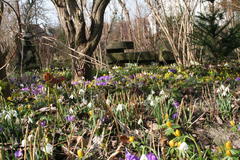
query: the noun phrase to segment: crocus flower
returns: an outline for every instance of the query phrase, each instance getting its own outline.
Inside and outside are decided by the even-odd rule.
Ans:
[[[44,127],[47,125],[47,121],[45,120],[44,120],[40,122],[40,124],[43,128]]]
[[[14,154],[15,158],[21,158],[23,156],[23,152],[21,150],[17,150]]]
[[[172,116],[173,119],[177,119],[178,115],[177,111],[176,114],[175,112]]]
[[[140,160],[138,157],[132,154],[127,151],[125,156],[125,160]]]
[[[177,73],[177,70],[175,69],[169,69],[168,72]]]
[[[71,122],[75,120],[75,116],[71,115],[68,115],[66,118],[67,121]]]
[[[240,81],[240,77],[238,77],[234,80],[236,81]]]
[[[31,90],[27,87],[25,88],[20,89],[23,91],[29,91]]]
[[[154,155],[156,154],[154,154],[150,152],[150,154],[149,152],[146,156],[148,160],[158,160],[158,158]]]
[[[178,108],[180,105],[181,104],[177,101],[175,101],[171,104],[176,108]]]
[[[238,125],[238,131],[240,131],[240,125]]]

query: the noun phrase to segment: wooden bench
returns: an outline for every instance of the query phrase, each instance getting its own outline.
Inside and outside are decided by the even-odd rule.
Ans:
[[[127,50],[134,49],[134,43],[131,41],[115,41],[107,45],[106,49],[107,59],[107,63],[110,64],[116,64],[133,63],[146,64],[150,64],[153,62],[157,62],[157,63],[165,61],[162,55],[159,55],[153,52],[148,51],[138,52],[134,52],[130,51],[130,52]],[[174,60],[173,56],[169,56],[173,58],[171,59]],[[167,53],[165,54],[171,54],[169,53],[171,52]]]

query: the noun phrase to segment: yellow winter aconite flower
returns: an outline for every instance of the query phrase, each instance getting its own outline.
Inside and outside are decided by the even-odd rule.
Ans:
[[[77,152],[78,158],[83,158],[83,156],[84,154],[82,149],[79,149]]]
[[[26,107],[29,109],[33,108],[32,107],[29,103]]]
[[[181,144],[181,142],[176,142],[175,145],[177,147],[179,147]]]
[[[174,140],[170,140],[169,142],[169,146],[173,148],[175,145],[175,144]]]
[[[166,124],[167,127],[171,128],[172,124],[170,121],[167,121]]]
[[[226,155],[228,156],[232,156],[232,154],[230,150],[226,150]]]
[[[130,136],[128,140],[131,144],[134,140],[136,138],[134,136]]]
[[[24,107],[20,106],[16,109],[21,112],[23,109],[23,108]]]
[[[181,136],[181,134],[180,130],[177,129],[174,133],[175,136],[177,137]]]
[[[231,150],[232,149],[232,145],[231,141],[227,141],[225,144],[226,151],[227,150]]]
[[[233,120],[231,120],[230,123],[231,126],[235,126],[235,121]]]
[[[12,97],[7,97],[7,100],[11,101],[12,99]]]
[[[92,111],[91,109],[88,113],[90,117],[91,116],[92,117],[94,113],[93,109]]]

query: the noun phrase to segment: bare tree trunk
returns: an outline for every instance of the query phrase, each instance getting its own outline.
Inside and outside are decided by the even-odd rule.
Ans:
[[[8,83],[6,71],[6,58],[8,51],[9,51],[7,45],[2,42],[0,42],[0,80],[6,83],[6,86],[3,88],[2,92],[4,97],[7,97],[11,95],[10,87]],[[0,1],[0,25],[1,27],[2,18],[4,9],[4,5],[2,1]]]
[[[94,0],[93,2],[92,9],[89,16],[91,24],[88,30],[87,28],[85,19],[86,5],[86,0],[52,0],[57,10],[61,24],[64,30],[67,37],[68,46],[78,51],[78,53],[74,52],[72,54],[79,58],[73,58],[72,63],[73,68],[75,77],[76,78],[84,77],[86,79],[93,79],[93,66],[90,61],[88,57],[92,57],[93,53],[97,46],[100,40],[102,32],[103,27],[104,13],[106,8],[110,1],[111,0]]]

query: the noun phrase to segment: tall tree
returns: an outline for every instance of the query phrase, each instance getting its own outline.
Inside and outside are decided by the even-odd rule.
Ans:
[[[11,92],[10,93],[10,88],[8,83],[6,71],[6,58],[9,51],[9,47],[5,41],[1,41],[0,44],[0,82],[1,92],[2,92],[4,97],[6,97],[10,96]],[[0,27],[1,25],[4,9],[4,5],[2,0],[0,0]]]
[[[91,79],[93,76],[92,72],[93,70],[93,66],[90,61],[90,60],[93,55],[93,53],[97,46],[100,40],[102,32],[103,27],[104,15],[105,10],[110,1],[111,0],[93,0],[90,12],[89,13],[87,9],[86,0],[52,0],[57,10],[60,21],[61,24],[67,37],[68,46],[72,48],[77,51],[72,53],[74,56],[72,60],[72,64],[75,78],[83,77],[86,79]],[[90,26],[87,25],[87,19],[91,20],[90,21]]]

